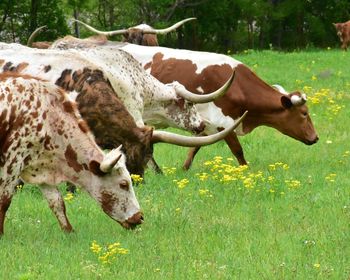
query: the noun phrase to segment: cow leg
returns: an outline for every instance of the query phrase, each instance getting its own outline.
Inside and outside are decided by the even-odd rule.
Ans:
[[[150,160],[148,162],[148,166],[152,169],[158,174],[163,174],[163,172],[155,160],[153,156],[152,156]]]
[[[56,187],[53,187],[45,185],[46,186],[41,186],[41,190],[43,194],[48,202],[49,206],[55,215],[63,231],[70,232],[74,231],[66,215],[66,210],[64,202],[62,197],[59,191]]]
[[[237,133],[230,133],[225,139],[225,140],[231,151],[238,161],[239,164],[242,165],[247,165],[247,163],[244,157],[244,155],[242,147],[240,143],[236,134]]]
[[[189,170],[190,166],[191,166],[195,156],[199,150],[201,148],[199,147],[192,147],[194,148],[190,148],[188,153],[187,158],[183,165],[183,169],[185,170]]]
[[[12,194],[5,193],[7,194],[4,194],[0,195],[0,236],[3,235],[4,231],[4,226],[5,216],[8,209],[11,203],[13,194],[12,196]]]
[[[2,173],[5,168],[2,170],[0,170],[0,174],[1,172],[5,178],[0,178],[0,236],[3,235],[4,231],[4,223],[6,215],[6,213],[11,203],[14,192],[15,194],[16,183],[16,179],[15,181],[16,176],[10,177],[8,177]]]

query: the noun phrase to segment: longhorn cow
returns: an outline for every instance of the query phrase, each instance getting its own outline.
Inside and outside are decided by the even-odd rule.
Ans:
[[[87,24],[79,20],[74,19],[73,21],[75,21],[83,25],[88,29],[94,33],[103,35],[99,37],[104,39],[101,40],[107,40],[107,37],[115,35],[123,35],[124,38],[123,41],[124,42],[148,46],[159,46],[158,42],[157,35],[163,35],[171,32],[175,30],[185,23],[189,21],[195,20],[197,18],[189,18],[182,20],[167,28],[161,29],[156,29],[152,27],[147,24],[142,24],[132,27],[126,29],[122,29],[113,31],[102,31],[98,30]],[[35,38],[40,31],[47,27],[45,26],[41,26],[34,31],[29,38],[27,42],[27,46],[36,48],[45,49],[49,48],[53,42],[42,41],[44,42],[34,42]]]
[[[114,60],[109,61],[118,64],[119,73],[116,69],[100,67],[100,63],[93,63],[91,56],[89,61],[82,55],[82,51],[35,50],[14,44],[0,44],[0,72],[15,72],[37,76],[43,79],[49,80],[68,91],[72,99],[77,101],[79,110],[88,123],[95,135],[97,143],[104,148],[113,148],[121,144],[127,156],[127,166],[129,171],[135,174],[143,175],[145,165],[152,155],[152,144],[161,141],[184,146],[193,146],[210,144],[225,136],[233,126],[219,134],[198,141],[195,137],[184,138],[178,135],[169,138],[169,134],[162,138],[164,132],[154,131],[143,123],[143,115],[150,120],[161,120],[156,123],[160,126],[176,126],[195,131],[202,130],[203,126],[202,120],[195,108],[192,104],[177,96],[174,86],[165,86],[147,74],[131,56],[122,51],[114,55]],[[125,99],[125,105],[120,101]],[[186,90],[182,93],[190,94]]]
[[[105,213],[118,222],[125,228],[133,228],[143,220],[139,204],[135,196],[130,175],[125,166],[125,157],[119,148],[112,150],[106,155],[97,145],[85,122],[80,116],[75,104],[71,101],[66,93],[52,83],[28,76],[19,76],[13,73],[6,74],[2,73],[0,77],[0,170],[0,235],[4,234],[4,226],[5,214],[9,207],[16,188],[16,183],[19,176],[25,182],[38,185],[63,230],[68,232],[72,231],[72,227],[66,215],[64,201],[59,191],[55,186],[64,180],[82,186],[100,205]]]
[[[164,83],[177,81],[187,89],[200,95],[204,95],[223,84],[233,70],[235,74],[235,80],[225,94],[212,103],[196,105],[207,126],[203,132],[210,133],[218,126],[226,127],[228,119],[235,119],[246,110],[250,112],[239,128],[225,138],[227,144],[241,165],[247,164],[243,150],[236,135],[245,135],[257,127],[263,125],[272,127],[287,135],[308,145],[314,144],[319,140],[311,119],[306,104],[306,97],[297,91],[287,94],[280,92],[263,81],[243,63],[228,56],[220,54],[158,47],[149,47],[127,44],[121,48],[133,55],[144,67],[149,73]],[[190,150],[188,157],[184,165],[185,170],[189,168],[199,147]]]
[[[196,92],[200,96],[205,96],[211,91],[221,86],[234,70],[235,80],[224,95],[209,103],[196,105],[205,123],[204,133],[210,134],[229,125],[247,109],[249,113],[236,131],[224,139],[241,166],[247,164],[237,135],[245,135],[257,127],[263,125],[272,127],[287,135],[308,145],[312,145],[318,141],[318,137],[309,114],[305,96],[298,91],[286,94],[285,90],[281,92],[269,85],[252,72],[249,68],[239,61],[222,54],[156,47],[151,47],[105,41],[104,43],[98,43],[100,49],[104,48],[104,52],[109,54],[115,50],[122,49],[131,54],[152,75],[162,82],[167,83],[177,82],[192,92]],[[90,42],[84,46],[93,48],[96,44],[93,38],[82,40],[69,38],[69,40],[58,40],[56,47],[62,45],[66,48],[75,47],[77,43],[83,48],[85,42]],[[190,149],[184,168],[188,169],[200,147]]]

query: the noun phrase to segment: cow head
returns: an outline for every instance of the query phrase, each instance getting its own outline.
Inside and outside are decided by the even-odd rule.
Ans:
[[[344,24],[345,23],[333,23],[334,26],[336,30],[338,38],[339,37],[342,43],[343,40]]]
[[[312,145],[318,141],[318,137],[309,114],[308,106],[307,108],[306,103],[306,95],[299,92],[294,92],[289,94],[281,96],[280,101],[283,109],[281,115],[280,122],[277,121],[278,128],[281,132],[298,140],[308,145]]]
[[[92,172],[98,176],[99,180],[93,181],[90,184],[96,184],[93,189],[95,193],[91,193],[97,200],[105,213],[118,222],[125,228],[130,229],[134,228],[137,224],[141,224],[143,220],[142,214],[140,211],[140,207],[135,195],[132,184],[132,181],[128,171],[125,166],[125,155],[120,151],[121,147],[112,150],[106,154],[101,162],[94,161],[90,162],[90,168]]]

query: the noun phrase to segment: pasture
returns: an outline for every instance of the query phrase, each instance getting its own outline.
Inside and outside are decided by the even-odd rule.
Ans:
[[[65,196],[68,216],[75,230],[73,234],[66,234],[61,231],[45,200],[35,186],[23,186],[14,197],[5,222],[5,234],[0,240],[0,279],[337,279],[350,279],[350,130],[350,53],[334,49],[284,53],[273,51],[247,51],[233,56],[247,65],[269,84],[281,84],[289,91],[300,89],[307,94],[310,113],[321,140],[313,146],[307,146],[268,127],[260,127],[248,135],[240,138],[249,167],[239,167],[226,145],[222,142],[201,149],[190,171],[184,172],[181,168],[188,149],[162,144],[155,146],[155,157],[165,173],[162,177],[147,170],[146,182],[134,187],[145,217],[145,224],[133,231],[125,230],[106,215],[87,194],[80,192],[73,196],[66,195],[65,186],[60,187]]]

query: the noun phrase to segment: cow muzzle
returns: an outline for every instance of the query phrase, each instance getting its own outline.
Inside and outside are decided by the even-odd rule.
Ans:
[[[137,213],[133,215],[133,216],[129,218],[126,221],[122,222],[118,222],[126,229],[130,229],[132,230],[136,228],[136,226],[142,224],[144,222],[143,213],[141,212],[137,212]]]
[[[303,142],[307,145],[312,145],[318,142],[319,138],[317,135],[316,135],[314,139],[312,140],[306,140]]]

